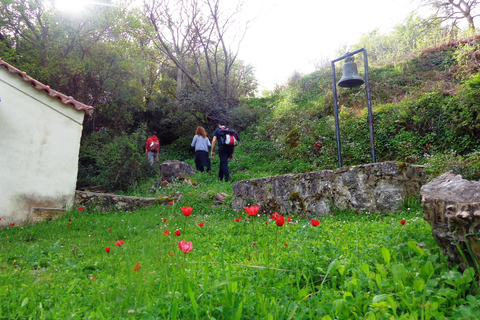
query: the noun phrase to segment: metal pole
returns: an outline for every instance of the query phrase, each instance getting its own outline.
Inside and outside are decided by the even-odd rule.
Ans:
[[[337,144],[338,166],[340,169],[342,166],[341,152],[340,133],[339,123],[338,110],[337,91],[336,84],[335,65],[335,61],[334,59],[331,63],[332,69],[333,88],[334,100],[334,106],[335,122],[336,136]]]
[[[372,158],[372,163],[376,162],[375,150],[374,141],[373,120],[373,116],[371,102],[371,96],[369,79],[368,64],[367,52],[366,49],[363,49],[364,61],[365,74],[365,78],[366,82],[365,83],[367,100],[368,114],[368,121],[370,137],[371,152]]]
[[[333,86],[334,101],[335,123],[337,146],[338,162],[339,168],[342,167],[341,150],[340,133],[338,111],[337,89],[336,86],[335,62],[343,60],[358,53],[363,52],[364,59],[365,77],[365,83],[367,100],[368,116],[367,122],[369,126],[370,142],[371,147],[372,163],[376,163],[374,140],[373,119],[373,115],[371,103],[371,97],[369,77],[368,66],[368,60],[367,53],[366,49],[362,48],[354,51],[346,53],[345,55],[341,57],[331,61],[332,70]]]

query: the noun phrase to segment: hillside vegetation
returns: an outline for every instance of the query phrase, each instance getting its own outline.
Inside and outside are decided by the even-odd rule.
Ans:
[[[480,75],[477,71],[480,65],[479,36],[448,42],[407,55],[393,62],[371,65],[370,69],[376,161],[403,161],[408,163],[426,165],[430,179],[450,169],[470,179],[478,180],[480,176]],[[311,74],[291,78],[288,84],[276,92],[262,98],[251,98],[244,102],[250,116],[255,115],[255,123],[242,132],[243,143],[237,148],[236,159],[232,164],[235,179],[337,168],[338,163],[335,133],[331,71],[326,67]],[[366,90],[362,87],[350,89],[338,88],[339,111],[343,166],[357,165],[371,162],[370,143],[367,120]],[[193,155],[189,149],[189,137],[167,147],[164,157],[192,161]],[[240,117],[232,120],[244,128]],[[341,75],[341,64],[336,74]],[[359,71],[363,69],[359,62]]]
[[[390,56],[376,54],[375,48],[369,66],[373,114],[376,161],[402,161],[407,163],[425,165],[430,179],[451,169],[469,179],[479,180],[480,174],[480,76],[478,72],[480,64],[479,36],[475,35],[437,43]],[[241,132],[242,144],[238,147],[231,165],[234,180],[338,168],[333,99],[333,90],[330,63],[307,75],[293,74],[287,83],[259,98],[245,98],[230,112],[229,125]],[[151,127],[141,125],[133,132],[112,136],[111,132],[94,132],[84,137],[81,150],[79,187],[86,188],[98,185],[107,190],[132,191],[144,182],[146,177],[152,177],[141,147]],[[340,135],[343,167],[372,162],[367,114],[366,94],[364,85],[358,88],[347,89],[338,87]],[[174,159],[188,162],[193,166],[193,151],[190,144],[195,129],[194,122],[190,121],[177,127],[180,138],[162,147],[160,160]],[[343,63],[336,63],[337,80],[341,77]],[[356,59],[361,76],[363,68],[361,55]],[[216,127],[212,125],[206,128],[210,135]],[[215,159],[213,164],[215,175],[218,165]]]

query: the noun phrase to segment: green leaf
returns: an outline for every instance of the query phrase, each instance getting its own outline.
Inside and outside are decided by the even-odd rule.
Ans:
[[[404,283],[406,279],[407,271],[404,265],[403,264],[400,264],[392,266],[391,270],[394,281],[398,282],[403,284]]]
[[[384,260],[387,265],[390,265],[391,258],[389,249],[385,247],[382,247],[381,250],[382,256]]]
[[[419,279],[414,281],[414,288],[416,292],[423,292],[424,287],[425,283],[423,279]]]
[[[387,298],[391,295],[387,294],[379,294],[381,295],[377,295],[373,297],[372,302],[373,303],[377,303],[387,300]]]
[[[214,285],[206,290],[201,294],[198,296],[196,300],[197,300],[200,298],[207,292],[222,286],[230,284],[235,282],[247,280],[249,279],[246,277],[234,277],[220,282]]]
[[[430,279],[434,272],[434,268],[431,262],[429,260],[427,263],[420,268],[420,276],[425,280],[426,280]]]
[[[25,298],[24,298],[21,304],[21,307],[25,307],[28,303],[29,302],[29,298],[27,297]]]
[[[407,243],[408,246],[415,252],[420,255],[425,255],[425,252],[423,248],[418,247],[416,241],[412,240],[409,240]]]

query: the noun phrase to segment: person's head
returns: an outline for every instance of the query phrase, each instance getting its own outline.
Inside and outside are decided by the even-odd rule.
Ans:
[[[196,130],[195,134],[198,135],[202,136],[204,139],[207,135],[207,134],[205,130],[202,126],[198,126]]]
[[[226,121],[224,120],[220,120],[219,123],[219,127],[225,127],[226,125]]]

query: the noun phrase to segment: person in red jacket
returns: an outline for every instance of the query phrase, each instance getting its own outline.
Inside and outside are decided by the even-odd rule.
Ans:
[[[158,156],[160,148],[160,144],[157,135],[156,137],[157,132],[153,131],[151,136],[146,140],[145,151],[146,152],[146,156],[151,166],[153,166],[154,162],[158,162],[159,160]]]

